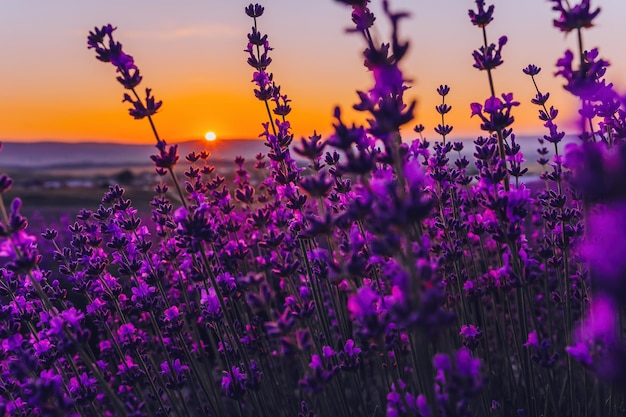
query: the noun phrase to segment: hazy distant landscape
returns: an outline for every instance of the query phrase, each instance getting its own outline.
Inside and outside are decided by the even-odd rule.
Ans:
[[[36,142],[13,142],[9,141],[1,143],[3,147],[0,153],[0,170],[25,168],[34,169],[91,169],[99,167],[106,168],[152,166],[150,155],[157,153],[154,144],[89,143],[91,142],[72,143],[48,141]],[[211,152],[210,161],[230,162],[237,156],[242,156],[249,160],[259,153],[267,153],[268,148],[264,144],[264,140],[252,139],[234,139],[210,142],[202,140],[178,142],[178,151],[182,161],[189,152],[207,150]],[[537,156],[536,149],[538,145],[536,136],[521,136],[516,140],[521,146],[526,159],[532,166]],[[465,144],[464,155],[470,157],[475,149],[470,139],[461,139]],[[297,155],[293,155],[297,160]]]
[[[157,152],[153,144],[90,143],[92,142],[76,143],[57,142],[51,141],[26,143],[25,142],[2,142],[3,149],[0,153],[0,170],[10,168],[20,168],[43,169],[57,168],[72,169],[100,167],[148,166],[153,164],[149,157]],[[247,159],[252,158],[259,152],[266,153],[267,148],[262,140],[242,139],[210,142],[204,141],[187,141],[178,143],[181,159],[192,151],[198,152],[204,150],[210,151],[212,160],[219,161],[231,160],[236,156],[242,156]]]
[[[155,175],[151,156],[158,152],[153,144],[86,143],[69,143],[48,141],[25,143],[3,141],[0,156],[0,172],[9,174],[14,181],[13,189],[7,193],[9,198],[19,196],[24,203],[23,210],[33,221],[56,221],[67,214],[74,215],[83,207],[93,210],[97,209],[103,194],[111,184],[121,184],[126,190],[126,195],[132,199],[136,208],[145,214],[150,214],[149,202],[154,195],[153,189],[159,178]],[[267,149],[262,140],[230,140],[213,142],[201,141],[178,142],[181,165],[176,173],[182,177],[185,155],[193,151],[207,150],[211,152],[210,161],[220,175],[228,176],[233,170],[233,159],[237,156],[242,156],[251,163],[259,152],[266,153]]]

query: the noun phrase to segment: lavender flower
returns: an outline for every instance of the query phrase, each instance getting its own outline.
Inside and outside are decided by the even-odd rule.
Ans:
[[[560,13],[560,18],[553,21],[555,27],[566,33],[576,29],[593,27],[593,21],[601,11],[599,7],[592,11],[591,10],[590,0],[583,0],[579,3],[571,7],[567,1],[563,4],[563,0],[550,0],[554,5],[551,9]]]
[[[468,13],[473,25],[483,28],[489,24],[493,19],[494,5],[490,5],[485,11],[485,0],[476,0],[475,2],[477,6],[477,11],[469,9]]]
[[[408,144],[402,127],[413,118],[414,103],[405,102],[409,80],[401,68],[409,43],[399,38],[399,26],[408,15],[382,6],[392,32],[387,43],[374,40],[376,18],[365,1],[347,1],[354,32],[363,36],[365,63],[372,77],[370,87],[358,93],[357,110],[367,113],[368,125],[351,124],[337,107],[333,134],[325,138],[315,132],[294,149],[308,160],[305,169],[293,157],[292,102],[267,70],[272,61],[269,37],[257,27],[265,8],[251,3],[244,11],[255,22],[245,41],[256,97],[263,102],[268,115],[260,130],[268,150],[251,161],[237,156],[231,171],[220,175],[205,151],[186,154],[180,176],[178,148],[160,139],[151,117],[162,107],[148,88],[142,99],[134,91],[142,80],[135,61],[113,37],[113,25],[93,29],[86,41],[98,60],[113,64],[134,118],[148,118],[158,149],[152,159],[160,177],[147,216],[122,187],[112,185],[97,208],[80,210],[73,221],[40,229],[26,218],[11,178],[0,175],[0,193],[10,204],[0,203],[0,415],[129,415],[136,416],[377,415],[384,409],[389,416],[560,415],[623,415],[626,345],[617,319],[624,302],[623,230],[626,120],[625,101],[605,77],[608,64],[595,50],[566,53],[558,68],[568,90],[581,99],[582,144],[568,147],[565,159],[559,147],[567,131],[557,124],[558,110],[548,104],[551,95],[537,88],[538,67],[530,65],[522,70],[532,78],[539,119],[546,131],[538,140],[542,182],[519,183],[530,166],[513,129],[513,94],[496,95],[491,71],[502,63],[503,36],[497,45],[487,43],[485,28],[493,20],[494,6],[478,0],[468,16],[483,32],[484,46],[474,53],[476,67],[487,70],[491,94],[484,104],[472,103],[472,113],[490,135],[474,140],[473,165],[462,141],[447,142],[450,87],[438,87],[437,121],[427,121],[443,139],[427,140],[422,122],[414,130],[418,137]],[[591,27],[596,14],[586,1],[573,6],[553,0],[555,11],[562,13],[555,26],[566,32]],[[592,372],[598,379],[591,385],[583,372]],[[550,156],[545,142],[554,144],[554,156]]]

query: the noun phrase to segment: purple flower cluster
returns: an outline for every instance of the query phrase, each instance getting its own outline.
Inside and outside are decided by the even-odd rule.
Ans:
[[[116,78],[119,83],[126,89],[133,93],[133,97],[128,94],[124,94],[124,102],[128,101],[132,106],[128,113],[136,119],[140,119],[154,115],[162,105],[161,101],[156,102],[151,95],[151,90],[146,87],[146,97],[144,101],[140,99],[135,90],[142,81],[142,77],[134,61],[133,57],[125,53],[122,48],[122,44],[114,40],[113,36],[113,32],[118,29],[109,24],[100,28],[96,27],[93,32],[89,33],[87,45],[89,49],[94,49],[96,53],[96,58],[102,62],[109,63],[116,67],[116,72],[120,74]]]
[[[372,33],[376,19],[366,1],[341,1],[352,8],[352,31],[363,37],[365,66],[372,76],[371,88],[360,92],[354,108],[368,115],[367,126],[350,123],[337,107],[333,134],[324,139],[315,132],[295,144],[289,119],[291,102],[269,71],[271,46],[257,24],[266,10],[252,3],[244,11],[254,21],[245,50],[253,71],[254,94],[268,111],[261,135],[269,150],[250,161],[236,157],[231,175],[219,175],[206,152],[191,152],[181,162],[177,148],[160,140],[152,117],[161,105],[147,88],[144,101],[134,91],[142,79],[134,61],[113,38],[111,24],[90,32],[87,43],[100,61],[114,64],[134,118],[148,118],[159,152],[152,157],[159,179],[149,214],[138,211],[122,187],[112,185],[95,210],[84,209],[62,230],[47,229],[37,238],[22,213],[18,197],[4,205],[13,180],[0,177],[0,414],[14,416],[335,416],[450,417],[528,415],[624,415],[625,400],[626,343],[620,315],[626,304],[625,222],[626,192],[620,180],[626,173],[626,154],[622,140],[626,118],[625,102],[604,77],[607,64],[595,50],[568,54],[556,64],[568,90],[581,100],[581,145],[570,146],[565,157],[561,145],[566,133],[557,126],[558,110],[548,104],[551,95],[538,89],[539,68],[531,64],[522,70],[533,80],[539,122],[548,132],[538,139],[538,180],[524,184],[529,168],[516,137],[513,93],[495,94],[492,71],[503,63],[501,50],[507,39],[487,45],[486,26],[494,19],[495,7],[479,0],[468,17],[483,33],[484,45],[474,53],[477,68],[485,70],[490,85],[488,99],[470,107],[486,134],[473,141],[473,162],[463,151],[470,144],[450,139],[454,128],[447,124],[449,86],[438,87],[440,120],[425,121],[442,140],[428,141],[423,123],[414,128],[419,138],[403,138],[405,125],[413,121],[415,103],[404,102],[409,82],[400,67],[410,45],[399,37],[399,25],[407,15],[382,4],[391,31],[388,42],[377,43]],[[598,10],[591,12],[589,0],[573,6],[553,0],[557,29],[578,31],[591,26]],[[291,151],[305,158],[306,166],[296,161]]]

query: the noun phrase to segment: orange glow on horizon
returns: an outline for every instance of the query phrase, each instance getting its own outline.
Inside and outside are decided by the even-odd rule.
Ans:
[[[36,141],[156,143],[149,122],[134,119],[128,115],[128,103],[122,103],[124,89],[115,80],[115,67],[97,61],[85,44],[88,30],[108,21],[119,27],[115,37],[135,60],[144,79],[136,90],[141,97],[147,87],[163,105],[153,119],[160,138],[172,143],[189,140],[203,140],[208,129],[219,133],[219,140],[258,138],[269,119],[264,104],[254,97],[253,71],[244,52],[251,20],[232,2],[193,2],[173,12],[168,2],[155,1],[147,19],[143,2],[126,3],[123,14],[116,8],[101,9],[96,3],[72,0],[72,13],[65,13],[52,2],[41,2],[37,8],[25,6],[28,2],[13,2],[4,25],[0,26],[3,54],[16,57],[0,68],[0,141]],[[259,22],[272,47],[270,71],[283,94],[287,94],[293,111],[287,117],[296,141],[316,132],[326,138],[333,133],[333,109],[340,104],[344,123],[366,124],[367,115],[351,109],[358,100],[356,91],[366,91],[373,86],[372,76],[363,65],[363,50],[367,45],[357,36],[344,34],[350,23],[350,11],[335,2],[320,2],[310,9],[315,18],[300,20],[301,8],[296,2],[276,0]],[[402,23],[401,34],[411,45],[400,66],[412,87],[405,92],[406,103],[417,100],[415,119],[402,130],[404,141],[411,141],[415,124],[425,125],[424,135],[431,141],[438,138],[433,129],[442,122],[434,107],[442,102],[435,89],[442,83],[452,88],[445,102],[453,107],[443,122],[453,126],[450,141],[482,135],[479,117],[470,118],[470,102],[484,102],[490,91],[486,74],[473,68],[472,51],[483,43],[481,33],[470,24],[465,7],[456,7],[457,0],[441,0],[424,9],[416,2],[403,2],[411,17]],[[558,126],[575,135],[578,104],[562,87],[563,80],[555,75],[555,63],[566,49],[577,50],[576,36],[565,37],[551,26],[550,9],[540,2],[516,2],[493,0],[497,5],[496,18],[490,26],[489,41],[494,42],[500,34],[510,37],[504,52],[504,64],[496,69],[493,78],[497,95],[512,92],[521,105],[513,109],[514,131],[520,135],[547,133],[530,101],[536,93],[531,80],[521,71],[529,62],[544,68],[537,81],[543,93],[550,92],[548,105],[559,109]],[[589,30],[588,45],[599,46],[601,57],[611,62],[606,81],[615,83],[620,94],[626,89],[626,61],[620,36],[614,36],[626,9],[626,1],[608,0],[593,29]],[[385,19],[376,20],[377,42],[388,42]],[[542,15],[543,23],[529,31],[527,24]],[[442,31],[439,16],[445,15],[450,23],[448,30]],[[376,14],[382,17],[380,5],[372,4]],[[325,30],[318,29],[323,15]],[[50,38],[41,43],[41,33]]]
[[[12,103],[12,112],[17,107],[23,107],[25,112],[18,112],[23,116],[4,121],[2,141],[31,141],[54,140],[73,142],[102,142],[151,143],[155,141],[147,120],[135,120],[128,116],[125,106],[121,105],[116,109],[102,107],[93,109],[76,108],[69,105],[61,111],[48,112],[32,104]],[[154,122],[161,138],[173,142],[197,139],[208,139],[205,125],[211,125],[214,132],[220,131],[220,140],[258,138],[263,131],[262,124],[269,119],[261,102],[234,98],[224,99],[226,105],[222,107],[209,104],[205,108],[197,107],[197,99],[184,97],[164,102],[163,108],[154,117]],[[312,135],[314,130],[325,137],[333,133],[332,105],[325,105],[329,110],[323,111],[324,104],[310,103],[306,106],[298,107],[294,105],[292,113],[288,117],[296,140]],[[452,111],[446,115],[444,122],[455,127],[450,138],[469,138],[480,134],[480,119],[476,117],[470,118],[469,100],[450,100]],[[433,129],[441,122],[441,116],[433,109],[439,102],[429,102],[426,107],[426,100],[419,100],[415,113],[415,119],[403,129],[405,140],[411,140],[413,126],[420,123],[425,125],[424,135],[431,140],[436,140],[437,136]],[[512,113],[516,121],[513,126],[517,134],[541,133],[545,129],[537,118],[537,107],[524,102],[520,107],[514,108]],[[342,106],[344,123],[366,123],[366,115],[353,111],[347,106]],[[570,103],[561,103],[562,124],[566,122],[567,115],[574,106]],[[8,103],[0,103],[0,112],[7,112]],[[33,124],[33,117],[38,122]],[[428,97],[433,100],[439,97]]]

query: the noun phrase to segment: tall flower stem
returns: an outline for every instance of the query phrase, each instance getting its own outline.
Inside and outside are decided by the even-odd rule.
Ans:
[[[496,130],[497,138],[499,159],[503,162],[506,173],[503,180],[504,182],[504,187],[507,192],[510,190],[510,180],[507,166],[505,148],[504,144],[504,140],[502,130]],[[492,69],[488,67],[487,70],[488,79],[491,97],[496,97],[495,89],[493,80]],[[483,41],[485,50],[487,50],[488,46],[487,34],[486,30],[486,26],[482,26]]]

